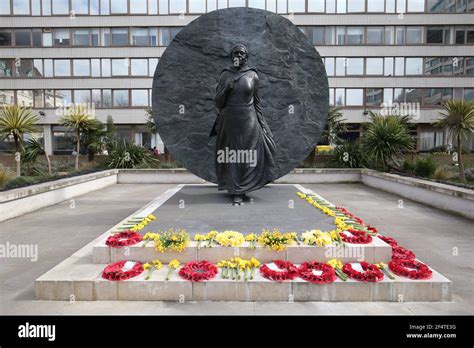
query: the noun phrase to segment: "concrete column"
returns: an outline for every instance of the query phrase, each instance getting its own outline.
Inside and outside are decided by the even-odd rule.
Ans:
[[[52,130],[52,126],[49,124],[44,124],[43,127],[44,146],[45,152],[49,155],[53,155],[53,143]]]

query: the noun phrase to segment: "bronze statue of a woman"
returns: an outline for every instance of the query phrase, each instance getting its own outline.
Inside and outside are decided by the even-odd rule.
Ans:
[[[217,136],[216,143],[216,171],[219,190],[225,190],[234,195],[234,205],[240,205],[246,198],[245,193],[259,189],[271,181],[272,174],[277,167],[274,160],[275,146],[272,133],[262,114],[260,100],[258,95],[259,79],[257,70],[247,65],[249,54],[247,49],[243,44],[238,44],[232,49],[231,56],[234,65],[222,70],[216,91],[215,102],[218,111],[218,115],[209,136]]]

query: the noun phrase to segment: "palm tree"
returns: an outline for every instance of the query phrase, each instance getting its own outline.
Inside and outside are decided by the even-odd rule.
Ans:
[[[81,131],[90,130],[94,125],[94,117],[90,114],[87,105],[79,104],[77,105],[72,105],[65,110],[65,114],[60,121],[65,127],[74,129],[75,133],[76,141],[76,154],[75,169],[78,170],[79,168],[79,160],[81,141]]]
[[[374,166],[383,170],[387,170],[390,164],[393,163],[398,166],[401,156],[404,152],[413,151],[414,142],[408,131],[407,118],[394,115],[383,116],[372,112],[370,114],[371,121],[368,125],[361,139],[361,143],[363,151],[367,156],[368,161]]]
[[[48,164],[48,169],[49,175],[52,175],[52,168],[50,159],[48,154],[41,143],[36,139],[33,138],[26,141],[24,146],[23,147],[23,156],[25,160],[26,163],[33,163],[36,161],[38,154],[43,153],[44,153]]]
[[[0,112],[0,134],[6,137],[12,134],[15,144],[16,151],[15,155],[17,167],[16,174],[19,178],[21,174],[21,157],[20,153],[22,140],[25,133],[31,133],[36,131],[36,126],[40,119],[37,115],[33,113],[31,109],[16,105],[5,105]]]
[[[89,162],[91,162],[95,159],[95,154],[102,152],[106,146],[107,135],[108,135],[107,129],[105,124],[96,119],[93,119],[93,123],[90,128],[86,130],[82,133],[82,137],[81,141],[83,146],[87,149]]]
[[[326,139],[329,145],[333,145],[340,144],[343,140],[338,136],[347,132],[347,126],[345,122],[347,120],[343,118],[343,115],[340,108],[336,107],[330,107],[328,111],[328,116],[326,126],[323,132],[323,139]]]
[[[443,116],[434,124],[438,128],[446,128],[451,139],[456,140],[458,153],[457,155],[459,170],[459,178],[462,183],[466,182],[462,152],[462,139],[467,138],[474,130],[474,102],[468,102],[460,100],[450,100],[443,104],[442,107],[443,111],[439,113]]]

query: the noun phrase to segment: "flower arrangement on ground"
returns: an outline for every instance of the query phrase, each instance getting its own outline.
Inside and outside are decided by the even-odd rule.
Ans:
[[[129,246],[134,245],[142,241],[142,237],[139,233],[131,231],[126,231],[122,232],[116,233],[108,237],[105,244],[110,247],[119,248],[121,248],[125,246]]]
[[[289,245],[295,244],[297,237],[296,233],[292,232],[293,233],[283,233],[276,229],[272,231],[264,229],[262,233],[258,236],[258,243],[263,246],[271,250],[279,252],[284,251],[287,247]]]
[[[304,244],[309,245],[325,246],[330,245],[333,243],[333,239],[330,232],[323,232],[319,230],[315,229],[313,230],[307,231],[303,233],[302,233],[301,237],[303,241]]]
[[[194,239],[194,240],[198,242],[197,245],[198,248],[200,248],[202,242],[208,242],[204,244],[204,247],[212,247],[212,245],[215,239],[218,234],[218,231],[212,230],[214,231],[211,231],[206,234],[195,234]]]
[[[327,284],[331,283],[335,281],[337,277],[335,271],[333,267],[327,264],[313,260],[313,261],[304,262],[298,269],[299,275],[300,278],[314,284]]]
[[[215,238],[216,242],[217,242],[222,246],[238,247],[238,246],[242,245],[245,240],[245,239],[242,233],[234,231],[223,231],[225,232],[218,233],[216,237]]]
[[[213,264],[207,261],[203,260],[204,261],[193,261],[187,263],[180,269],[179,274],[183,279],[194,282],[200,282],[212,279],[217,275],[218,271],[217,267]]]
[[[142,247],[144,247],[151,241],[155,241],[158,237],[159,239],[159,235],[156,233],[151,232],[147,232],[143,237],[143,242]]]
[[[179,230],[175,230],[172,228],[162,233],[158,233],[155,239],[155,249],[160,252],[170,251],[179,253],[183,251],[188,245],[190,241],[189,234],[183,229]]]
[[[341,260],[336,258],[328,260],[326,264],[327,264],[333,268],[335,272],[335,273],[341,280],[346,281],[348,277],[342,270],[343,266],[343,264]]]
[[[161,269],[163,266],[163,265],[157,258],[156,260],[152,260],[151,263],[147,263],[143,264],[143,266],[144,270],[148,270],[148,273],[146,277],[145,276],[145,280],[149,280],[153,272],[153,271]]]
[[[393,259],[389,263],[389,267],[391,271],[397,275],[405,277],[411,279],[428,279],[432,277],[432,272],[429,267],[425,264],[419,261],[411,259],[412,260],[397,259]]]
[[[245,236],[245,241],[249,242],[249,249],[255,249],[258,241],[258,236],[256,234],[252,233]]]
[[[286,281],[295,279],[299,273],[298,269],[293,263],[281,260],[277,260],[272,263],[279,269],[277,270],[271,269],[271,265],[265,264],[260,267],[260,272],[263,277],[270,280],[282,282],[280,281]]]
[[[358,271],[353,269],[352,264],[348,263],[344,264],[342,270],[349,278],[360,281],[365,282],[377,282],[382,280],[384,276],[382,272],[376,265],[362,261],[359,263],[363,271],[363,272]]]
[[[126,260],[118,262],[106,266],[102,273],[102,278],[113,281],[120,281],[132,278],[138,276],[145,270],[140,262],[124,261]]]
[[[246,281],[254,279],[255,269],[260,266],[260,261],[253,257],[249,260],[238,258],[232,258],[228,260],[223,260],[218,263],[217,267],[222,269],[221,275],[223,279],[241,280],[240,273],[243,272],[244,274],[244,280]]]
[[[173,272],[180,267],[180,262],[176,259],[174,259],[169,262],[168,267],[169,269],[167,275],[165,279],[166,281],[170,281],[169,280]]]
[[[143,218],[140,222],[136,224],[131,228],[129,229],[132,231],[137,232],[141,230],[147,226],[149,222],[150,222],[157,219],[156,218],[153,214],[149,214],[147,217]]]

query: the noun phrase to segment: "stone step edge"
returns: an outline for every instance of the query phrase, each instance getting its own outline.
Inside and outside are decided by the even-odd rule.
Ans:
[[[145,280],[148,270],[133,279],[116,282],[103,279],[101,274],[106,265],[92,264],[73,265],[76,260],[68,260],[70,265],[64,265],[45,274],[35,281],[35,297],[41,300],[64,300],[93,301],[97,300],[194,301],[309,301],[348,301],[352,302],[365,301],[411,302],[420,301],[452,301],[452,282],[434,270],[432,278],[427,280],[413,280],[395,275],[395,279],[391,280],[386,277],[379,283],[364,283],[349,279],[345,282],[339,279],[332,283],[323,285],[309,283],[299,278],[285,282],[276,282],[264,279],[256,269],[254,280],[242,281],[223,279],[220,272],[213,280],[200,283],[186,281],[180,278],[177,271],[173,272],[168,282],[164,280],[168,271],[167,266],[153,272],[149,281]],[[66,269],[66,276],[57,273]]]

